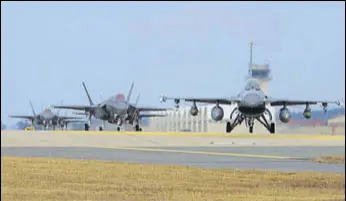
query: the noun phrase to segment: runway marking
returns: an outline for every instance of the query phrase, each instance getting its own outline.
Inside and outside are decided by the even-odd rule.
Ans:
[[[93,147],[96,148],[104,148],[108,149],[125,150],[139,151],[156,152],[164,152],[177,153],[196,154],[208,155],[227,156],[244,157],[261,158],[280,159],[303,159],[305,158],[297,157],[282,156],[274,155],[270,155],[250,154],[235,153],[223,152],[216,152],[202,151],[182,150],[165,149],[155,148],[148,148],[128,147],[107,147],[101,146],[103,147]]]

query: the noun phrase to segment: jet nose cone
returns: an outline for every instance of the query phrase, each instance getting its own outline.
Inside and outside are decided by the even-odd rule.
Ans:
[[[248,94],[244,97],[244,101],[246,105],[251,106],[256,106],[260,104],[261,104],[261,97],[257,94]]]

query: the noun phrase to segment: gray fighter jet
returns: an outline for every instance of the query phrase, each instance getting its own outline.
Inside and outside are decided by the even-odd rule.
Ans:
[[[191,107],[190,114],[194,116],[198,115],[199,112],[195,102],[215,104],[217,105],[212,108],[211,116],[214,121],[221,121],[224,116],[224,111],[220,104],[230,105],[234,104],[236,106],[230,115],[230,121],[227,122],[226,127],[226,132],[229,133],[238,125],[245,121],[250,133],[253,133],[254,119],[258,121],[271,133],[275,133],[274,115],[268,110],[267,106],[281,106],[279,117],[280,121],[284,123],[289,122],[291,115],[287,106],[300,105],[306,105],[303,115],[307,119],[311,118],[312,115],[310,105],[321,103],[325,113],[326,112],[328,103],[333,103],[340,106],[340,101],[329,101],[307,100],[276,99],[268,96],[261,90],[259,81],[251,76],[251,70],[249,70],[249,77],[242,91],[237,96],[226,98],[198,98],[176,97],[161,96],[160,101],[164,102],[167,100],[174,100],[176,108],[179,108],[180,100],[184,100],[187,102],[193,102],[193,106]],[[249,66],[252,67],[252,41],[250,44],[250,59]]]
[[[140,131],[142,130],[139,125],[139,118],[146,117],[161,116],[163,115],[157,115],[151,114],[145,115],[140,114],[140,112],[149,111],[165,111],[169,109],[163,108],[141,107],[136,106],[138,104],[131,104],[130,102],[132,91],[134,86],[133,82],[126,98],[126,100],[124,95],[120,93],[110,97],[109,99],[105,100],[98,104],[94,104],[84,82],[82,84],[88,98],[90,105],[78,105],[52,106],[55,108],[66,109],[81,110],[85,112],[89,117],[89,125],[91,122],[91,117],[93,116],[97,119],[102,120],[103,124],[100,130],[104,127],[105,120],[112,124],[117,124],[117,131],[120,131],[122,126],[124,122],[129,122],[132,126],[133,124],[136,131]]]
[[[59,110],[58,113],[53,113],[51,109],[47,108],[45,109],[40,113],[36,115],[34,108],[31,102],[31,100],[29,103],[32,110],[33,115],[11,115],[8,117],[13,118],[19,118],[26,119],[30,120],[32,124],[36,123],[37,125],[42,126],[45,130],[50,127],[52,127],[54,131],[56,127],[56,126],[60,126],[63,129],[65,125],[66,129],[69,122],[81,121],[81,118],[79,117],[59,116]]]
[[[142,131],[142,128],[139,127],[139,123],[140,119],[144,118],[159,117],[165,117],[168,115],[154,114],[144,114],[140,112],[151,111],[162,111],[173,110],[171,109],[155,108],[155,110],[152,110],[152,108],[141,107],[137,107],[137,105],[139,101],[140,95],[138,95],[137,99],[135,104],[130,106],[128,109],[128,117],[125,119],[127,120],[129,124],[134,125],[134,129],[137,131]]]
[[[139,113],[141,112],[143,108],[138,108],[136,107],[138,103],[140,95],[138,95],[137,100],[135,104],[130,106],[128,110],[128,115],[126,119],[125,119],[130,125],[134,125],[134,129],[137,131],[142,131],[142,127],[141,129],[139,123],[142,118],[161,117],[165,117],[168,115],[154,114],[143,114]],[[85,112],[73,112],[73,114],[80,115],[84,115],[88,116],[90,115],[87,111]],[[171,109],[166,109],[169,110],[173,110]]]

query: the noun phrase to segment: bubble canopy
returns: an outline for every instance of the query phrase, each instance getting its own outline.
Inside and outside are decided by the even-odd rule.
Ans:
[[[247,82],[245,86],[245,90],[260,90],[260,84],[258,80],[256,79],[250,79],[248,80],[247,81]]]

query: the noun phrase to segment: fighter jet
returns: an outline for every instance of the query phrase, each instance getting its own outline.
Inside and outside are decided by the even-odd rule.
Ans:
[[[131,103],[128,109],[128,116],[122,121],[125,121],[131,125],[133,125],[135,131],[142,131],[142,128],[140,128],[140,124],[139,123],[142,118],[161,117],[165,117],[168,115],[156,114],[142,114],[141,111],[148,111],[148,108],[140,107],[142,108],[138,108],[136,107],[138,103],[140,95],[138,95],[136,102],[133,106]],[[87,110],[86,112],[72,112],[75,114],[80,115],[84,115],[88,116],[90,115]],[[157,111],[156,109],[159,109],[159,111],[165,110],[164,109],[160,110],[160,108],[155,108],[154,109]],[[172,110],[170,109],[165,109],[167,110]],[[153,108],[149,108],[150,109],[152,109]],[[150,110],[152,111],[154,110]]]
[[[18,118],[29,119],[33,125],[35,123],[38,125],[43,126],[45,130],[49,127],[52,127],[54,131],[56,127],[57,126],[61,126],[62,129],[65,125],[67,129],[67,125],[69,122],[76,121],[81,121],[79,117],[76,117],[60,116],[58,111],[58,113],[54,114],[50,108],[46,108],[40,113],[36,115],[34,108],[31,102],[31,100],[29,103],[32,110],[33,115],[11,115],[8,117],[14,118]]]
[[[274,113],[273,115],[268,108],[268,106],[281,106],[279,117],[280,121],[287,124],[291,118],[290,110],[286,106],[301,105],[306,105],[303,115],[307,119],[311,118],[312,113],[311,110],[310,105],[321,103],[324,111],[327,112],[327,107],[328,103],[333,103],[340,106],[340,101],[329,101],[307,100],[276,99],[268,96],[261,90],[259,81],[253,77],[249,69],[249,76],[246,82],[245,86],[237,96],[226,98],[199,98],[177,97],[173,97],[161,96],[160,101],[164,102],[167,100],[174,100],[176,108],[179,108],[180,100],[184,100],[187,102],[192,102],[193,104],[190,110],[190,114],[195,117],[199,112],[195,102],[216,104],[211,111],[211,118],[215,121],[221,121],[224,116],[224,111],[220,104],[231,105],[236,105],[230,115],[230,121],[227,122],[226,127],[226,133],[230,133],[235,127],[245,121],[250,133],[253,133],[254,121],[256,120],[262,124],[271,134],[275,133]],[[251,41],[250,46],[250,59],[249,66],[252,67],[252,48],[253,44]]]
[[[142,128],[139,127],[139,123],[140,119],[144,118],[159,117],[165,117],[168,115],[154,114],[143,114],[140,112],[151,111],[163,111],[172,110],[170,109],[156,108],[153,110],[153,108],[137,107],[137,105],[139,101],[140,95],[138,95],[137,99],[134,105],[130,105],[130,106],[128,109],[128,116],[126,120],[127,120],[129,124],[134,125],[134,129],[137,131],[142,131]]]
[[[120,131],[122,126],[124,122],[128,122],[132,125],[135,124],[134,127],[137,132],[142,130],[139,125],[139,118],[145,117],[139,113],[145,111],[165,111],[169,109],[164,108],[138,107],[136,103],[135,105],[130,103],[131,96],[134,85],[133,82],[126,99],[123,94],[119,93],[95,105],[91,98],[86,86],[84,82],[82,84],[89,101],[89,105],[81,105],[83,106],[78,105],[72,106],[74,105],[68,106],[69,105],[61,106],[52,106],[55,108],[66,109],[81,110],[85,112],[89,117],[89,125],[91,122],[91,117],[93,116],[97,119],[102,120],[102,127],[100,127],[100,130],[103,130],[104,125],[105,121],[107,121],[112,124],[117,124],[117,131]]]

